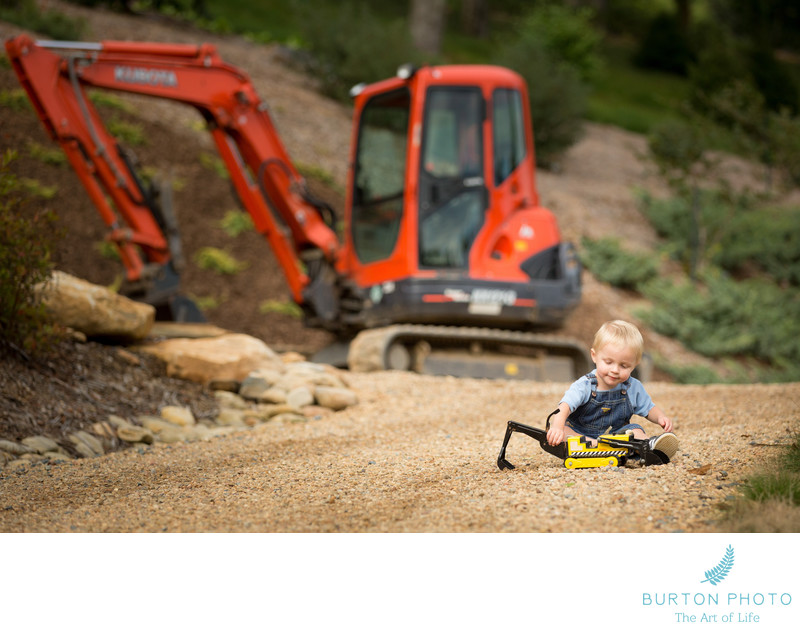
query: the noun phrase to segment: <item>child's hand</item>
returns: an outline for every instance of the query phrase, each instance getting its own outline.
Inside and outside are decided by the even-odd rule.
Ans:
[[[673,424],[670,418],[665,416],[661,416],[658,420],[658,424],[663,428],[665,432],[671,432],[673,428]]]
[[[566,437],[566,433],[565,428],[563,425],[559,427],[554,425],[551,425],[547,432],[547,440],[549,445],[554,446],[558,445],[564,441]]]

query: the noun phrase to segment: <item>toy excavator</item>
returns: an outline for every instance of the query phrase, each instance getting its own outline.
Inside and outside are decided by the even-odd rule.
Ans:
[[[222,61],[214,46],[117,41],[87,42],[36,41],[24,34],[4,42],[9,59],[49,136],[61,146],[108,229],[107,239],[117,247],[127,274],[121,293],[156,306],[158,319],[202,320],[202,313],[180,290],[181,242],[169,190],[142,178],[129,151],[106,129],[87,92],[98,89],[145,95],[183,103],[200,111],[241,202],[274,252],[295,302],[303,309],[305,325],[330,331],[340,341],[313,358],[356,370],[391,369],[481,377],[572,380],[592,368],[583,345],[542,331],[559,327],[581,299],[581,268],[572,244],[562,241],[554,213],[541,206],[535,184],[533,138],[526,85],[517,73],[493,65],[402,67],[395,78],[353,88],[354,116],[342,234],[338,234],[333,210],[313,197],[290,159],[268,113],[245,72]]]
[[[663,452],[652,448],[648,439],[636,439],[630,434],[604,434],[599,436],[594,446],[585,436],[569,436],[566,441],[554,446],[549,444],[546,437],[550,424],[550,418],[559,411],[555,409],[547,418],[545,430],[509,420],[500,453],[497,460],[497,465],[500,470],[516,468],[506,458],[506,449],[513,432],[519,432],[538,440],[543,450],[563,460],[565,467],[570,469],[612,466],[623,466],[630,458],[638,458],[643,465],[657,465],[670,463],[670,458]]]

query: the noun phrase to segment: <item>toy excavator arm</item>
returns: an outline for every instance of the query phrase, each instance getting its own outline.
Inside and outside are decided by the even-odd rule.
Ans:
[[[339,242],[321,207],[310,198],[278,135],[269,116],[246,74],[221,60],[212,45],[184,45],[104,41],[99,43],[33,41],[28,35],[22,35],[5,42],[12,65],[50,136],[59,142],[109,230],[108,238],[117,245],[127,272],[127,281],[140,281],[147,266],[176,265],[177,233],[170,216],[155,204],[87,96],[86,88],[99,88],[169,99],[193,106],[202,114],[242,203],[251,216],[256,228],[269,242],[283,270],[295,301],[304,303],[303,291],[311,282],[297,256],[312,250],[332,264],[337,254]]]

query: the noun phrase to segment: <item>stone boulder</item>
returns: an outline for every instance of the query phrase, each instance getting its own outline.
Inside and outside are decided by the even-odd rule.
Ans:
[[[55,321],[80,332],[89,337],[102,337],[129,340],[140,340],[147,337],[155,321],[155,310],[153,306],[131,300],[104,288],[57,270],[52,273],[49,281],[38,286],[37,293]]]
[[[165,362],[168,375],[205,384],[219,380],[231,380],[241,382],[252,372],[259,369],[282,368],[282,362],[279,356],[262,341],[249,335],[232,333],[210,338],[191,339],[187,338],[175,338],[138,346],[137,350],[149,353],[158,357]]]

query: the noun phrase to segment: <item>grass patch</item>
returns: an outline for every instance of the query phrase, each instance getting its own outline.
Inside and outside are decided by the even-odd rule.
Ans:
[[[23,111],[33,109],[24,88],[17,88],[15,89],[0,91],[0,107],[10,109],[14,111]]]
[[[235,237],[244,232],[252,231],[254,227],[252,219],[248,213],[238,210],[228,210],[220,223],[221,228],[231,237]]]
[[[67,164],[67,158],[63,151],[59,148],[46,147],[34,141],[28,141],[27,146],[28,152],[31,157],[45,164],[56,166],[61,166]]]
[[[726,516],[720,526],[732,532],[800,532],[800,436],[796,435],[782,451],[768,472],[756,474],[746,480],[743,489],[742,496],[726,507],[727,511]]]
[[[200,165],[215,173],[221,178],[225,180],[229,180],[229,174],[223,160],[218,156],[206,152],[202,152],[199,157]]]
[[[107,125],[108,131],[117,139],[126,144],[133,146],[142,146],[146,144],[147,140],[143,130],[143,126],[137,123],[130,123],[116,118],[109,121]]]
[[[222,275],[233,275],[247,268],[248,263],[239,261],[229,253],[223,250],[212,247],[206,247],[199,250],[195,255],[194,260],[201,269],[212,271]]]
[[[259,304],[259,313],[264,314],[277,314],[288,315],[297,318],[301,318],[303,314],[301,309],[296,303],[287,301],[265,300]]]

